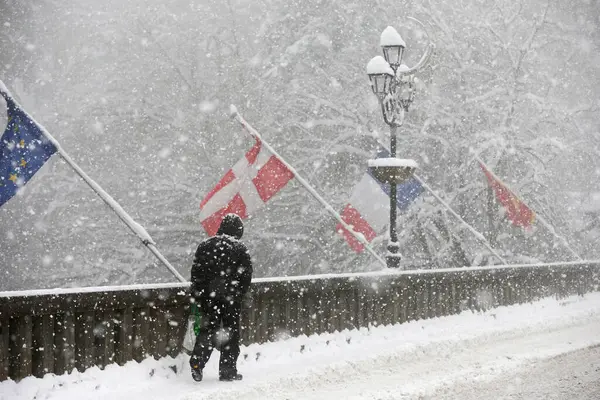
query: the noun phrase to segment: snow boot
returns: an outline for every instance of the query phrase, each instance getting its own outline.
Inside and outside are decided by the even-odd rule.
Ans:
[[[192,367],[191,371],[192,375],[192,377],[194,380],[194,381],[198,382],[202,381],[203,377],[203,373],[202,369],[195,367],[197,368]]]
[[[220,374],[219,379],[221,381],[238,381],[243,379],[243,377],[241,374],[237,373],[228,373],[226,374]]]

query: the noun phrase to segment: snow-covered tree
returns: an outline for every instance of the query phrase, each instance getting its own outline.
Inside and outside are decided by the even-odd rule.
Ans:
[[[324,1],[290,2],[233,0],[195,4],[180,0],[87,1],[41,1],[32,6],[15,0],[0,4],[0,76],[30,112],[45,125],[79,164],[152,234],[162,252],[187,277],[194,247],[206,236],[199,223],[199,202],[252,144],[252,140],[226,116],[232,102],[263,135],[336,209],[341,210],[378,146],[390,141],[363,67],[378,52],[379,34],[388,25],[396,26],[407,42],[407,63],[414,64],[431,38],[437,46],[432,68],[420,77],[423,84],[399,134],[399,156],[418,160],[420,174],[463,218],[479,230],[509,261],[569,259],[570,255],[542,228],[529,232],[510,226],[473,157],[477,154],[534,209],[566,236],[578,230],[573,247],[584,256],[593,254],[594,228],[580,217],[577,200],[599,191],[598,95],[600,91],[598,2],[580,2],[576,6],[543,0],[528,1],[358,2]],[[172,279],[106,206],[56,156],[23,191],[23,195],[0,209],[0,259],[5,289],[12,288],[164,281]],[[335,230],[336,221],[294,180],[281,193],[247,221],[247,241],[255,261],[257,276],[365,270],[378,267],[369,254],[354,254]],[[398,220],[405,265],[434,268],[486,263],[490,254],[432,197],[424,193]],[[373,241],[378,252],[385,253],[386,233]]]

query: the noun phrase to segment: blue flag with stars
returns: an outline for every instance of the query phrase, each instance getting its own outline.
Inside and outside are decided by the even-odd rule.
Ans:
[[[21,187],[25,185],[44,164],[58,149],[43,135],[41,127],[32,120],[8,94],[0,90],[0,94],[6,99],[7,107],[8,123],[0,141],[0,207],[13,197]]]

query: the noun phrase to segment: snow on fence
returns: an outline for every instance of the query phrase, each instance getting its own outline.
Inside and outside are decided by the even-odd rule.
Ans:
[[[291,336],[306,335],[385,324],[391,324],[458,313],[467,309],[477,309],[528,302],[546,296],[560,297],[600,290],[600,261],[509,267],[505,266],[419,271],[383,272],[301,277],[256,279],[242,317],[242,339],[245,344],[265,342]],[[187,286],[183,284],[148,285],[11,292],[0,292],[0,381],[8,379],[18,380],[31,375],[40,377],[47,373],[57,374],[115,363],[121,365],[130,360],[140,361],[149,355],[157,358],[179,354],[186,328],[188,309]]]

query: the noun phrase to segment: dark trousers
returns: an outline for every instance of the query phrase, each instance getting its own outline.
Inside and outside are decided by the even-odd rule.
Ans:
[[[203,369],[208,361],[215,346],[220,350],[219,373],[222,376],[237,373],[237,362],[240,352],[240,320],[241,304],[237,302],[219,301],[210,300],[199,304],[201,312],[201,327],[200,332],[197,336],[190,362],[191,368],[196,368]],[[227,335],[216,335],[221,326]]]

